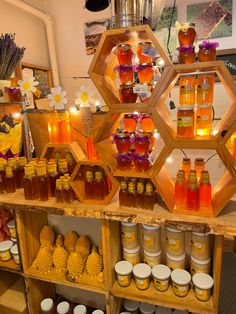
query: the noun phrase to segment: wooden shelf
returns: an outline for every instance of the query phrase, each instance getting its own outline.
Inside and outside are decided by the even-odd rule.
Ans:
[[[65,277],[65,274],[58,272],[53,269],[52,270],[52,271],[46,274],[42,274],[37,270],[32,267],[24,271],[25,276],[33,279],[37,279],[43,281],[49,282],[66,286],[71,287],[82,289],[88,291],[92,291],[100,293],[105,293],[106,289],[104,283],[98,283],[96,277],[95,279],[89,278],[85,271],[78,279],[78,282],[72,282],[68,281]]]
[[[165,292],[158,292],[151,281],[150,287],[146,290],[142,291],[136,288],[135,284],[132,280],[131,286],[125,288],[120,286],[117,281],[116,281],[111,290],[112,295],[116,297],[124,298],[133,300],[141,302],[149,303],[166,307],[166,306],[177,309],[183,310],[187,310],[191,312],[210,314],[216,313],[213,307],[213,301],[211,296],[209,301],[205,302],[201,302],[197,300],[192,289],[191,289],[186,297],[182,298],[176,296],[173,292],[171,287]]]
[[[21,271],[20,265],[17,265],[12,258],[10,261],[4,262],[0,260],[0,270],[7,270],[5,271],[20,273]]]

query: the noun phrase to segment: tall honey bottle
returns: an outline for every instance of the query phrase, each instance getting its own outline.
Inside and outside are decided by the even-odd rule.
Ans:
[[[1,158],[0,159],[0,175],[2,182],[3,187],[5,190],[5,171],[6,163],[5,159]]]
[[[7,193],[14,193],[16,190],[16,186],[15,179],[12,168],[8,166],[7,166],[5,170],[6,170],[5,175],[5,189]]]
[[[191,171],[189,177],[187,191],[187,209],[191,211],[198,211],[199,209],[199,195],[198,182],[196,172]]]
[[[61,144],[68,144],[72,143],[72,138],[71,125],[69,115],[69,114],[67,111],[65,112],[60,113],[59,130],[59,139]]]
[[[65,178],[62,182],[62,192],[63,202],[69,204],[73,201],[73,191],[70,184],[70,179]]]
[[[185,171],[183,170],[179,170],[177,174],[177,176],[175,184],[175,203],[176,209],[186,209],[186,203],[187,191],[185,175]]]
[[[103,177],[102,171],[96,171],[95,173],[94,188],[94,194],[95,198],[99,200],[103,200],[105,198],[105,194],[106,194],[104,182]]]
[[[50,188],[50,196],[53,197],[55,196],[56,185],[56,181],[58,178],[57,167],[56,163],[52,162],[47,164],[47,172],[49,180]]]
[[[23,188],[23,181],[25,173],[24,168],[27,164],[27,158],[25,157],[20,157],[18,160],[17,164],[18,164],[17,170],[17,174],[16,176],[18,179],[18,184],[17,189],[19,185],[19,188]],[[17,182],[16,183],[17,185]]]
[[[40,201],[46,201],[49,199],[48,188],[48,179],[49,181],[46,170],[46,166],[44,165],[38,165],[36,169],[37,175],[37,183],[38,191],[39,195],[38,196]]]
[[[60,176],[64,175],[64,174],[68,173],[68,167],[66,159],[60,159],[58,162],[58,172]]]
[[[9,158],[7,162],[7,165],[12,168],[13,173],[15,181],[15,185],[17,189],[18,188],[20,187],[20,180],[18,174],[18,166],[16,162],[16,159],[14,158]]]
[[[93,172],[89,170],[85,172],[85,180],[84,184],[85,192],[85,198],[88,199],[93,199],[94,197],[94,193],[93,189],[94,179]]]
[[[59,179],[57,179],[56,182],[55,196],[56,200],[57,203],[61,203],[63,202],[63,198],[62,187],[63,180]]]
[[[210,181],[209,172],[205,170],[206,171],[202,171],[201,176],[199,187],[199,209],[203,211],[211,211],[212,207],[212,189]]]
[[[151,184],[150,182],[146,184],[146,187],[144,195],[144,208],[149,210],[153,210],[154,209],[155,199],[155,194],[154,192],[152,182]]]
[[[74,159],[71,153],[69,152],[68,151],[65,155],[65,158],[67,162],[68,167],[68,171],[70,175],[71,175],[74,169],[76,164],[75,163]]]
[[[135,187],[135,183],[131,181],[129,181],[128,186],[128,199],[127,206],[130,207],[135,207],[135,202],[136,194]]]
[[[138,181],[137,186],[136,196],[135,207],[140,208],[144,208],[144,182],[142,181]]]
[[[35,198],[35,196],[33,192],[33,186],[32,181],[33,177],[37,177],[35,176],[35,172],[33,166],[29,165],[26,165],[24,168],[25,175],[24,176],[23,181],[24,195],[26,200],[34,200]]]
[[[128,197],[127,184],[125,180],[122,180],[120,184],[119,197],[119,205],[122,206],[129,206],[127,205],[128,201]]]

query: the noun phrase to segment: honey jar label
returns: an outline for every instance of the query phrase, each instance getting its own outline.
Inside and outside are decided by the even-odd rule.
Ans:
[[[16,236],[16,232],[15,228],[11,228],[13,229],[9,228],[10,233],[12,238],[14,238],[15,240]]]
[[[180,241],[178,240],[170,239],[166,238],[166,244],[167,248],[171,249],[172,250],[179,250],[180,248]]]
[[[144,245],[150,248],[151,247],[153,247],[154,243],[154,237],[152,236],[148,237],[150,236],[145,235],[143,239],[144,239]]]
[[[148,283],[146,279],[142,280],[140,279],[136,279],[136,284],[139,289],[146,289],[148,285]]]
[[[192,127],[193,125],[193,117],[191,116],[189,117],[179,117],[177,121],[178,127]]]
[[[135,233],[128,232],[124,233],[126,232],[122,232],[122,241],[129,243],[135,241]]]
[[[2,261],[7,261],[11,259],[11,253],[8,251],[4,251],[6,252],[1,252],[0,255]]]
[[[186,296],[186,295],[188,291],[188,286],[182,286],[176,285],[174,282],[173,285],[173,290],[176,295],[182,297]]]
[[[154,285],[157,290],[162,291],[166,291],[168,288],[169,284],[169,280],[159,280],[155,278],[154,279]]]
[[[209,298],[209,294],[208,290],[203,290],[196,287],[195,288],[195,293],[197,298],[203,301],[207,301]]]
[[[192,251],[193,251],[199,254],[204,254],[206,251],[206,245],[205,243],[201,244],[203,243],[193,242],[195,243],[191,243],[191,247]]]
[[[194,93],[194,86],[192,85],[181,85],[180,88],[180,94],[190,94]]]
[[[121,285],[128,285],[129,284],[129,280],[128,276],[125,276],[117,275],[118,280]]]

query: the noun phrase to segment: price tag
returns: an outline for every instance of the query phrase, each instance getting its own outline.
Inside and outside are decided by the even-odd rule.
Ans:
[[[145,83],[146,84],[138,84],[133,87],[133,92],[135,93],[139,93],[139,94],[143,93],[147,93],[149,92],[148,87],[149,86]]]
[[[90,107],[80,107],[81,117],[82,124],[83,126],[84,132],[87,132],[91,130],[92,128],[93,130],[93,122],[92,118],[91,109]]]
[[[156,140],[154,144],[153,151],[150,153],[148,158],[151,165],[155,165],[154,164],[158,157],[160,150],[159,144],[160,144],[158,140]]]
[[[148,46],[144,47],[144,48],[142,52],[142,55],[149,56],[147,57],[155,58],[157,55],[157,49],[155,47],[151,46]]]
[[[142,101],[146,100],[147,99],[151,96],[151,92],[149,91],[146,93],[140,93],[139,96]]]

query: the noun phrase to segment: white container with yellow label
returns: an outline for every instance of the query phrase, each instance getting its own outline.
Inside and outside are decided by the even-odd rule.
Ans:
[[[14,262],[18,265],[20,264],[20,260],[18,251],[18,247],[16,243],[15,245],[12,246],[10,252],[11,250],[12,257],[13,255]]]
[[[198,259],[205,260],[209,258],[211,254],[210,245],[210,234],[208,233],[198,233],[192,232],[191,235],[191,254],[194,258]]]
[[[140,303],[139,308],[141,314],[154,314],[155,312],[155,305],[151,304],[144,303]]]
[[[186,270],[180,269],[176,269],[171,272],[172,287],[175,295],[179,297],[184,297],[188,294],[190,281],[191,281],[191,276]]]
[[[127,261],[131,262],[133,266],[139,263],[140,263],[140,246],[137,247],[133,249],[129,249],[123,248],[123,258],[126,262]]]
[[[169,286],[169,281],[171,273],[171,271],[169,267],[165,265],[161,264],[159,265],[157,265],[152,268],[152,274],[154,283],[154,287],[159,291],[163,292],[167,290]]]
[[[136,287],[141,290],[145,290],[149,288],[151,271],[151,267],[148,265],[144,263],[139,263],[133,267],[133,273],[135,281]]]
[[[166,255],[167,259],[167,261],[166,263],[168,267],[172,270],[179,269],[185,269],[185,253],[180,255],[181,256],[174,256],[168,253]]]
[[[138,314],[139,304],[139,302],[131,300],[125,299],[123,305],[125,310],[132,314]]]
[[[4,241],[0,242],[0,257],[3,262],[5,262],[11,260],[12,256],[10,250],[13,245],[13,242],[8,240],[6,241]]]
[[[160,226],[151,226],[143,224],[143,247],[146,252],[148,252],[152,253],[159,252],[161,249],[161,230]]]
[[[182,231],[176,229],[170,228],[166,228],[166,251],[171,255],[178,256],[184,253],[185,251],[185,233]]]
[[[12,238],[16,239],[16,231],[15,224],[15,220],[12,220],[7,223],[7,224],[10,234]]]
[[[115,266],[115,271],[117,275],[117,279],[120,286],[125,287],[129,286],[131,284],[132,276],[133,266],[130,262],[126,261],[119,261]]]
[[[121,225],[121,236],[122,244],[123,248],[129,249],[133,249],[137,247],[138,245],[138,227],[136,223],[130,223],[122,222]]]
[[[205,260],[201,260],[197,259],[192,256],[191,255],[190,268],[190,272],[192,276],[196,273],[200,273],[199,272],[203,273],[210,274],[211,266],[211,260],[210,258]]]
[[[148,264],[150,267],[154,267],[152,266],[157,265],[161,263],[161,251],[155,253],[151,253],[147,252],[144,250],[144,262]]]
[[[204,302],[208,301],[211,295],[211,290],[213,286],[214,282],[213,278],[209,275],[204,273],[196,273],[192,278],[193,283],[194,285],[194,289],[195,295],[197,299]]]

